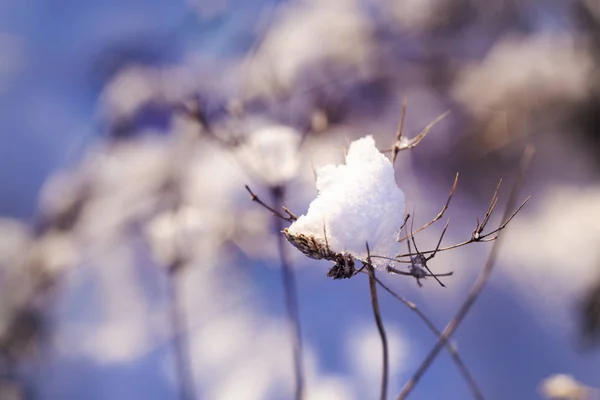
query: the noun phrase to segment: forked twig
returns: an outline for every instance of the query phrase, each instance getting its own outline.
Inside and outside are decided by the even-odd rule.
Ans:
[[[383,360],[383,367],[381,383],[380,398],[381,400],[385,400],[387,396],[389,355],[387,338],[380,311],[377,292],[375,270],[371,262],[370,249],[367,241],[366,245],[367,251],[367,261],[366,266],[369,277],[369,286],[370,290],[372,307],[375,320],[382,344]]]
[[[431,129],[447,116],[451,112],[446,111],[429,124],[416,136],[407,143],[405,145],[401,146],[400,150],[405,150],[413,148],[417,146],[425,137],[429,133]]]
[[[391,149],[382,150],[381,153],[392,153],[392,166],[395,161],[398,153],[401,151],[411,149],[417,146],[421,142],[434,126],[447,116],[451,112],[446,111],[425,127],[418,135],[411,139],[403,141],[402,138],[401,130],[403,126],[403,114],[401,116],[398,130],[397,135],[397,139],[394,145]],[[403,113],[406,105],[403,102]]]
[[[427,262],[433,258],[436,254],[441,244],[442,240],[449,225],[450,220],[448,220],[441,234],[438,242],[436,248],[432,254],[428,257],[423,256],[418,249],[412,230],[413,226],[414,218],[411,222],[411,238],[416,251],[418,256],[411,258],[411,263],[414,268],[415,262],[415,258],[418,258],[419,263],[429,272],[442,287],[446,287],[432,271],[428,268]],[[410,241],[408,241],[409,245],[409,253],[410,251]],[[414,210],[413,213],[414,216]]]
[[[497,185],[491,200],[490,204],[486,213],[481,223],[480,223],[478,219],[476,218],[477,223],[472,235],[474,239],[478,240],[480,238],[481,234],[488,222],[498,202],[499,198],[498,194],[500,187],[502,183],[502,179],[500,179]]]
[[[505,229],[508,224],[521,210],[527,203],[532,196],[528,196],[520,205],[497,229],[485,234],[475,235],[475,233],[480,225],[478,224],[475,230],[474,230],[471,238],[465,241],[445,247],[441,247],[436,251],[439,252],[450,250],[464,246],[474,242],[490,242],[495,241],[498,237],[498,233],[504,229]],[[419,254],[409,253],[404,254],[399,254],[396,259],[391,259],[392,261],[407,263],[411,261],[402,260],[402,258],[412,257]],[[436,250],[427,250],[420,253],[422,254],[429,254],[435,252]],[[380,256],[372,256],[374,257],[383,258]]]
[[[414,217],[411,221],[411,234],[406,237],[410,237],[415,247],[416,255],[410,257],[410,262],[411,266],[409,272],[401,271],[391,266],[387,266],[387,271],[390,273],[405,275],[414,277],[420,288],[422,286],[420,279],[427,277],[433,277],[442,287],[446,287],[439,279],[438,277],[445,276],[449,276],[453,274],[453,272],[438,274],[434,274],[427,265],[428,261],[434,258],[439,248],[451,220],[448,220],[441,234],[435,249],[428,258],[419,251],[412,231],[414,224]],[[408,240],[407,243],[410,255],[412,253],[411,244],[411,240]]]
[[[484,397],[475,380],[460,357],[456,348],[450,342],[446,342],[445,347],[451,356],[453,360],[470,389],[475,399],[479,400],[483,400]],[[440,337],[441,333],[429,318],[412,302],[404,298],[396,293],[386,285],[378,278],[375,278],[376,282],[387,292],[406,306],[418,316],[435,336]]]
[[[264,208],[268,210],[275,216],[279,218],[288,222],[293,222],[299,218],[287,208],[283,205],[282,208],[288,215],[287,217],[282,214],[272,207],[271,207],[265,203],[252,191],[248,185],[245,185],[246,190],[250,193],[252,201],[257,203]]]
[[[407,276],[413,276],[414,278],[414,274],[410,272],[402,271],[390,266],[386,267],[387,272],[394,274],[402,275]],[[436,273],[435,275],[427,273],[421,276],[428,277],[434,277],[432,276],[442,277],[451,276],[455,273],[452,271],[444,273]],[[419,283],[418,282],[419,286],[423,286]],[[361,271],[356,271],[359,272]]]
[[[443,217],[444,214],[448,208],[457,186],[459,174],[458,171],[455,176],[455,179],[447,200],[442,209],[433,219],[422,226],[415,231],[411,232],[411,234],[406,236],[402,238],[398,238],[397,241],[400,243],[425,229],[433,224]]]
[[[503,236],[498,235],[491,250],[485,265],[464,302],[459,309],[456,314],[445,327],[436,344],[410,380],[404,386],[397,399],[402,400],[406,398],[411,392],[437,356],[442,348],[446,345],[451,336],[458,327],[469,311],[483,289],[493,270],[494,266],[502,241]],[[524,174],[528,167],[534,152],[534,148],[530,145],[525,149],[518,172],[517,177],[512,189],[505,211],[505,218],[509,215],[510,211],[515,205],[518,194],[520,190]]]

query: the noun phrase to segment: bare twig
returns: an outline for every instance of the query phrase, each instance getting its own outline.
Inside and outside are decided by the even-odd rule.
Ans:
[[[367,269],[369,277],[369,286],[370,290],[372,307],[376,325],[382,342],[383,362],[380,396],[380,400],[385,400],[387,396],[389,355],[387,337],[381,316],[377,292],[375,271],[371,261],[369,245],[367,241],[366,245],[367,249]]]
[[[192,400],[196,399],[196,389],[194,377],[189,357],[189,352],[187,340],[187,331],[182,309],[179,304],[178,276],[179,266],[175,264],[168,269],[167,277],[169,286],[169,305],[170,321],[172,330],[176,372],[178,381],[178,386],[180,393],[181,400]]]
[[[396,141],[393,147],[392,152],[392,165],[394,165],[398,154],[400,150],[402,134],[405,116],[406,111],[407,101],[406,97],[403,98],[401,113],[398,127],[396,137]]]
[[[503,236],[498,235],[498,239],[495,241],[484,267],[470,291],[466,299],[450,322],[445,327],[436,344],[410,380],[406,383],[398,397],[398,400],[404,400],[411,392],[437,356],[442,348],[446,345],[449,339],[465,317],[480,294],[491,274],[501,245]],[[522,158],[517,177],[512,189],[505,211],[504,219],[509,215],[510,211],[515,205],[518,194],[520,190],[524,174],[527,169],[534,152],[533,146],[528,146],[525,150]]]
[[[453,360],[470,389],[475,399],[481,400],[485,399],[476,382],[460,357],[458,352],[451,342],[446,342],[445,347],[451,356]],[[387,292],[406,306],[418,316],[435,336],[440,337],[441,333],[429,318],[412,302],[404,298],[396,293],[386,285],[378,278],[375,278],[376,282]]]
[[[437,282],[443,287],[446,287],[432,271],[428,268],[427,262],[433,258],[436,254],[441,244],[442,240],[449,225],[450,220],[448,220],[440,236],[439,240],[435,249],[432,254],[428,257],[425,256],[418,250],[412,229],[412,222],[414,222],[414,218],[411,222],[411,238],[414,246],[418,256],[411,257],[411,264],[415,269],[415,259],[425,268],[430,275],[434,277]],[[409,252],[411,252],[410,247],[410,239],[408,242]]]
[[[392,153],[393,162],[395,162],[396,156],[393,155],[401,151],[411,149],[417,146],[425,137],[429,133],[432,128],[449,114],[449,111],[448,111],[438,117],[424,128],[418,135],[411,139],[406,141],[401,141],[401,133],[399,138],[391,149],[381,150],[382,153]],[[402,121],[402,115],[401,118]],[[401,128],[401,126],[398,127]]]
[[[457,171],[454,182],[446,202],[441,211],[430,221],[411,233],[411,234],[397,240],[399,243],[409,238],[430,226],[434,223],[441,219],[445,212],[448,208],[457,186],[459,174]]]
[[[495,190],[491,200],[490,204],[486,213],[481,223],[476,219],[477,223],[472,235],[474,239],[479,239],[493,212],[494,211],[499,199],[498,195],[500,187],[502,183],[502,179],[500,179]]]
[[[402,271],[390,266],[386,267],[387,272],[394,274],[402,275],[407,276],[413,276],[415,275],[410,272]],[[436,276],[439,277],[451,276],[455,273],[452,271],[449,272],[432,274],[427,273],[423,276],[430,277]]]
[[[480,238],[479,239],[475,239],[475,241],[482,241],[482,240],[487,238],[505,228],[512,219],[516,216],[529,200],[532,196],[530,194],[525,200],[505,221],[500,227],[484,235],[480,236]],[[497,235],[489,239],[494,240],[497,238]]]
[[[288,215],[287,217],[282,214],[272,207],[269,206],[265,203],[252,191],[248,185],[245,185],[246,190],[250,193],[252,201],[256,202],[263,207],[271,212],[275,216],[290,223],[291,222],[295,221],[299,218],[287,208],[285,206],[281,206],[282,208]]]
[[[405,150],[413,148],[417,146],[425,137],[429,133],[431,129],[447,116],[451,112],[447,111],[441,115],[429,124],[416,136],[412,139],[406,144],[401,147],[400,150]]]
[[[441,243],[451,220],[448,220],[443,229],[435,249],[429,256],[426,256],[420,252],[417,246],[413,231],[414,217],[411,221],[411,234],[406,236],[412,239],[407,241],[407,243],[409,254],[413,254],[411,246],[411,240],[415,248],[416,255],[410,257],[410,270],[407,272],[399,270],[389,265],[387,267],[387,272],[397,274],[414,277],[419,287],[423,286],[419,280],[428,277],[433,277],[442,287],[446,287],[440,280],[438,277],[445,276],[451,276],[453,272],[439,274],[435,274],[432,272],[427,264],[430,260],[434,258],[440,247]],[[382,257],[388,259],[390,258]]]
[[[474,235],[469,239],[465,241],[445,247],[438,248],[437,252],[447,251],[467,245],[474,242],[488,242],[495,241],[498,237],[497,233],[506,228],[508,224],[521,210],[527,203],[532,196],[528,196],[512,214],[496,229],[488,233],[478,236]],[[394,259],[389,259],[397,262],[408,263],[411,261],[403,260],[401,259],[418,255],[417,253],[407,253],[405,254],[400,254]],[[421,254],[428,254],[433,253],[437,250],[426,250],[421,252]],[[373,256],[371,257],[386,258],[381,256]]]
[[[288,322],[292,341],[295,383],[295,400],[301,400],[304,396],[304,381],[303,358],[300,321],[298,309],[297,290],[295,275],[290,262],[284,235],[278,233],[277,238],[278,249],[282,268],[282,282],[284,291]],[[285,192],[283,188],[276,187],[271,190],[274,204],[280,206],[283,204]],[[289,221],[289,219],[282,218],[275,213],[273,214],[279,217],[275,219],[276,230],[279,232],[283,230],[283,220]],[[288,210],[284,208],[288,214],[293,215]]]
[[[399,233],[398,231],[399,234],[406,225],[407,221],[411,218],[411,214],[406,214],[406,215],[402,224],[399,229]]]

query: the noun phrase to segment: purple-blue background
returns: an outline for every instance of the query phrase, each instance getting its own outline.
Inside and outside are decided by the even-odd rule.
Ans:
[[[18,44],[17,55],[0,47],[0,60],[17,60],[18,66],[0,77],[0,215],[32,221],[36,213],[38,191],[45,179],[57,169],[75,163],[89,147],[106,135],[96,113],[96,106],[100,92],[113,73],[127,63],[150,65],[176,63],[189,51],[227,57],[240,53],[251,45],[260,10],[272,6],[267,2],[230,1],[226,12],[209,19],[201,19],[185,2],[150,0],[106,1],[102,2],[5,0],[0,5],[0,33]],[[571,297],[563,306],[573,314],[557,312],[555,321],[528,300],[526,285],[519,286],[502,274],[496,274],[456,335],[461,355],[490,399],[537,399],[537,388],[541,380],[554,373],[568,373],[590,386],[600,386],[598,353],[580,351],[576,346],[575,303]],[[39,399],[169,399],[178,396],[165,372],[164,360],[170,358],[168,345],[159,347],[131,361],[118,363],[100,363],[90,357],[56,355],[50,347],[37,362],[29,362],[24,374]],[[338,283],[324,278],[324,265],[316,263],[298,275],[299,296],[304,338],[316,350],[323,373],[354,374],[340,345],[342,338],[372,323],[366,282],[360,278]],[[396,387],[405,380],[433,343],[434,338],[418,319],[394,300],[381,294],[384,318],[401,328],[410,348],[410,356],[400,375],[390,377]],[[447,354],[443,352],[414,393],[414,399],[469,399],[469,393]],[[281,291],[279,271],[239,255],[245,276],[257,286],[264,313],[284,316]],[[446,290],[460,291],[446,300],[427,301],[427,290],[434,296],[442,289],[429,282],[419,295],[411,281],[399,286],[413,296],[423,310],[441,325],[465,295],[468,284]],[[59,302],[57,322],[94,313],[96,309],[86,290],[94,284],[84,280],[76,283]],[[556,2],[528,2],[534,12],[522,18],[534,20],[529,25],[562,29],[565,25]],[[486,201],[469,203],[467,190],[458,189],[455,207],[462,209],[456,231],[468,232],[471,221],[467,215],[480,215]],[[546,161],[538,161],[527,188],[532,191],[544,186],[542,172]],[[451,172],[436,180],[423,174],[436,188],[430,192],[444,199]],[[485,252],[480,250],[471,257],[462,258],[476,265],[469,270],[472,275],[484,261]],[[163,286],[157,273],[141,268],[141,274],[153,285]],[[417,154],[413,163],[425,165],[435,164],[435,159]],[[568,259],[556,261],[565,269],[578,262],[578,253]],[[440,204],[440,199],[429,210],[432,215]],[[528,207],[536,209],[536,198]],[[543,273],[534,279],[545,280]],[[541,154],[551,161],[553,155]]]

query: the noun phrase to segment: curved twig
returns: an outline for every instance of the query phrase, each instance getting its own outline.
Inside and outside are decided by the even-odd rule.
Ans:
[[[383,362],[380,396],[380,400],[385,400],[387,396],[389,360],[388,342],[380,311],[377,292],[375,270],[371,262],[369,245],[366,242],[367,252],[367,263],[366,267],[368,272],[372,307],[376,325],[382,342]]]
[[[297,290],[295,275],[290,262],[284,235],[279,233],[277,236],[277,243],[282,269],[282,282],[284,290],[286,308],[291,338],[293,343],[292,347],[294,367],[295,385],[295,399],[298,400],[302,399],[304,395],[304,380],[303,357],[300,321],[298,309]],[[280,188],[273,188],[272,191],[273,202],[278,206],[282,206],[284,195],[284,189]],[[275,219],[276,230],[279,232],[283,230],[283,220],[289,220],[281,217]],[[292,213],[283,208],[290,214]],[[275,212],[274,215],[278,216]]]
[[[453,360],[470,389],[475,399],[479,400],[483,400],[484,397],[475,380],[460,357],[458,352],[451,342],[446,342],[445,347],[451,356]],[[418,317],[422,320],[432,333],[434,333],[436,337],[440,337],[441,333],[429,318],[412,302],[399,295],[392,290],[379,279],[375,278],[376,282],[386,291],[395,298],[405,305],[411,310],[416,313]]]
[[[437,342],[411,379],[405,384],[397,398],[399,400],[405,399],[412,391],[421,378],[435,359],[441,350],[447,343],[451,336],[458,327],[469,311],[483,289],[493,270],[494,264],[499,251],[503,236],[498,235],[498,240],[495,241],[484,267],[470,291],[467,297],[452,320],[448,323],[439,337]],[[534,152],[533,146],[528,146],[525,150],[522,158],[516,181],[513,186],[509,200],[505,210],[505,219],[516,202],[516,199],[520,190],[524,173],[527,169]]]

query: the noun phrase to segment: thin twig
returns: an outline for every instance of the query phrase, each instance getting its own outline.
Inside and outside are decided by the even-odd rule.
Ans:
[[[170,321],[172,330],[176,372],[178,381],[178,387],[181,400],[192,400],[196,399],[196,387],[191,365],[187,340],[187,331],[182,309],[179,304],[179,293],[177,280],[179,268],[175,265],[168,269],[167,277],[169,288],[169,305]]]
[[[430,226],[434,223],[441,219],[445,212],[448,208],[457,186],[459,174],[458,171],[455,176],[455,179],[452,187],[446,202],[442,209],[433,219],[416,230],[409,235],[406,236],[397,240],[400,243],[416,234]]]
[[[278,233],[277,238],[278,249],[282,268],[282,282],[284,291],[287,316],[292,344],[295,382],[295,400],[301,400],[304,396],[304,383],[303,356],[300,321],[298,309],[297,290],[295,275],[289,259],[288,248],[286,245],[284,235]],[[281,206],[284,200],[285,190],[281,187],[276,187],[271,190],[274,205]],[[283,230],[283,220],[288,220],[280,217],[275,219],[276,230],[279,232]]]
[[[493,270],[494,266],[504,235],[498,235],[498,239],[494,243],[484,267],[470,291],[466,299],[450,322],[445,327],[436,344],[410,380],[404,386],[397,399],[402,400],[406,398],[411,392],[437,356],[441,350],[447,343],[451,336],[458,327],[469,311],[483,289]],[[518,172],[518,174],[512,189],[505,211],[504,219],[510,214],[510,210],[514,207],[518,194],[520,190],[524,174],[528,167],[534,152],[534,148],[530,145],[525,149]]]
[[[377,292],[375,271],[371,262],[369,245],[366,242],[367,252],[367,267],[369,278],[369,285],[371,297],[371,302],[376,325],[381,339],[382,344],[383,360],[382,374],[380,396],[380,400],[385,400],[387,396],[389,355],[387,338],[380,311]]]
[[[387,272],[394,274],[402,275],[407,276],[414,276],[414,274],[409,272],[403,271],[390,266],[386,267]],[[442,277],[451,276],[455,273],[452,271],[449,272],[432,274],[428,273],[424,275],[427,277],[435,277],[433,276]]]
[[[289,215],[287,217],[282,214],[272,207],[271,207],[265,203],[252,191],[248,185],[245,185],[246,190],[251,194],[251,200],[257,203],[263,207],[268,210],[275,216],[279,218],[288,222],[293,222],[299,218],[287,208],[281,204],[282,209]]]
[[[505,229],[508,224],[521,210],[527,203],[532,196],[528,196],[512,214],[496,229],[483,235],[480,235],[478,239],[474,236],[468,240],[452,245],[446,247],[442,247],[437,250],[437,252],[447,251],[467,245],[476,242],[490,242],[495,241],[499,235],[491,236],[498,233],[502,230]],[[408,253],[404,254],[400,254],[395,258],[388,258],[392,261],[405,263],[409,263],[411,261],[402,260],[400,259],[418,255],[415,253]],[[429,254],[435,252],[435,250],[427,250],[420,253],[422,254]],[[388,259],[387,257],[373,255],[372,257]]]
[[[448,111],[438,117],[424,128],[418,135],[411,139],[402,143],[402,141],[397,141],[391,149],[380,150],[383,153],[392,153],[393,159],[395,161],[394,153],[398,153],[400,151],[411,149],[417,146],[421,142],[434,126],[447,116],[450,112]]]
[[[429,124],[416,136],[412,139],[404,146],[402,146],[400,150],[405,150],[413,148],[417,146],[425,137],[429,133],[431,129],[447,116],[451,112],[446,111]]]
[[[491,201],[487,211],[481,223],[480,224],[477,218],[477,224],[475,229],[473,232],[473,237],[478,239],[485,228],[492,214],[496,207],[499,200],[499,195],[498,197],[499,190],[503,180],[500,179],[495,190]]]
[[[446,342],[445,347],[451,356],[453,360],[470,389],[475,399],[481,400],[485,399],[476,382],[459,355],[459,354],[455,347],[451,342]],[[387,292],[406,306],[418,316],[435,336],[440,337],[441,333],[429,318],[412,302],[404,298],[396,293],[386,285],[378,278],[375,278],[378,284]]]
[[[400,147],[404,122],[406,110],[407,103],[407,99],[405,96],[403,99],[401,113],[398,127],[396,137],[396,141],[392,150],[392,165],[394,165],[398,154],[400,150]]]
[[[441,243],[449,225],[450,220],[448,220],[441,234],[438,242],[436,248],[430,256],[428,257],[423,256],[421,252],[418,250],[416,242],[414,238],[414,235],[412,231],[412,222],[414,222],[414,217],[411,223],[411,237],[414,247],[415,245],[415,250],[420,257],[422,266],[427,270],[442,287],[446,287],[439,279],[429,268],[426,262],[433,258],[439,249]],[[410,253],[410,241],[411,240],[407,241]],[[411,257],[411,263],[414,268],[414,261]],[[413,213],[414,216],[414,210]]]

